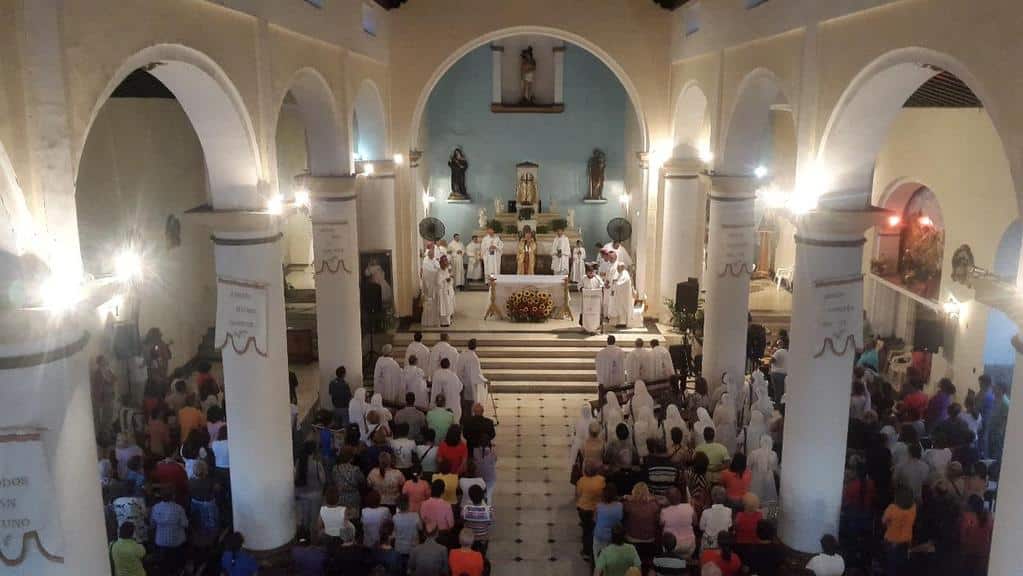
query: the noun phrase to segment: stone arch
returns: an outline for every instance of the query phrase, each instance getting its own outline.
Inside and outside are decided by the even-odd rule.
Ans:
[[[295,98],[306,134],[306,145],[308,157],[308,168],[312,174],[323,175],[341,175],[349,172],[350,162],[346,138],[342,137],[343,132],[335,96],[324,76],[314,68],[306,67],[297,71],[292,77],[277,103],[274,134],[280,119],[280,111],[286,94],[290,92]]]
[[[891,127],[907,99],[926,81],[943,71],[949,72],[965,83],[981,101],[1004,145],[1004,137],[998,121],[999,115],[981,82],[956,58],[936,51],[920,47],[906,47],[889,52],[875,59],[856,75],[837,102],[829,117],[822,136],[817,159],[819,170],[828,174],[828,190],[822,191],[821,204],[837,208],[861,206],[869,202],[873,183],[873,171],[876,158],[885,143]]]
[[[705,93],[696,81],[690,81],[681,89],[673,111],[672,128],[672,147],[671,158],[695,158],[710,151],[711,124],[708,114],[708,101]]]
[[[723,128],[724,140],[721,162],[717,164],[721,172],[728,174],[752,174],[755,168],[763,162],[766,152],[765,143],[769,141],[769,133],[771,129],[770,114],[771,110],[781,107],[791,109],[791,100],[784,90],[782,82],[775,73],[765,68],[756,68],[746,75],[738,86],[736,100]]]
[[[18,255],[39,249],[35,244],[36,234],[33,220],[9,158],[2,143],[0,143],[0,252],[7,252]]]
[[[366,79],[360,83],[354,102],[352,113],[352,147],[362,160],[382,160],[387,159],[387,125],[383,101],[380,90],[372,80]]]
[[[186,113],[201,143],[205,161],[212,204],[216,209],[250,209],[262,207],[258,191],[262,173],[258,146],[253,125],[238,91],[220,66],[204,53],[181,44],[157,44],[135,53],[123,62],[109,82],[93,108],[81,144],[83,149],[91,127],[103,105],[107,102],[116,87],[132,72],[141,68],[153,75],[171,91]],[[81,149],[76,156],[81,159]]]

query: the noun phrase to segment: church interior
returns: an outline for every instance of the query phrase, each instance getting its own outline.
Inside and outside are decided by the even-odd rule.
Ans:
[[[1023,345],[1023,108],[1023,78],[1015,69],[1023,5],[1011,0],[117,0],[2,0],[0,9],[0,427],[0,575],[321,574],[447,576],[507,574],[1020,575],[1015,546],[1022,540],[1023,428],[1022,402],[1012,401]]]

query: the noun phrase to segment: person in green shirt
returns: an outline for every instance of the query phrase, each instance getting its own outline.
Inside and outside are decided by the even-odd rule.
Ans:
[[[427,413],[426,418],[428,426],[435,431],[435,437],[443,439],[446,436],[448,428],[454,423],[455,418],[453,413],[445,407],[446,401],[444,394],[438,394],[435,400],[436,406]]]
[[[135,527],[133,522],[127,521],[120,526],[118,533],[119,538],[110,545],[110,553],[114,569],[114,576],[147,576],[143,564],[143,560],[146,554],[145,548],[134,540]]]
[[[641,568],[641,560],[635,547],[631,544],[625,542],[625,528],[619,523],[612,530],[611,544],[602,549],[596,560],[594,576],[624,576],[631,567]]]
[[[705,442],[696,448],[696,452],[706,454],[709,463],[708,470],[711,480],[716,481],[718,474],[725,468],[725,463],[730,457],[727,447],[722,444],[715,441],[715,429],[711,427],[706,427],[703,432]]]

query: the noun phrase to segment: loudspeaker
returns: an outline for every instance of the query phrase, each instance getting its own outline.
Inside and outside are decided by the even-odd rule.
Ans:
[[[361,304],[364,310],[369,313],[378,313],[383,311],[382,294],[382,289],[380,285],[372,282],[364,282],[361,296],[362,300]]]
[[[124,360],[136,355],[141,351],[141,344],[140,337],[137,325],[132,322],[118,322],[114,324],[113,347],[116,358]]]
[[[684,312],[693,313],[697,312],[699,293],[699,286],[697,278],[690,278],[685,282],[677,283],[676,288],[675,300],[676,306],[680,306]]]

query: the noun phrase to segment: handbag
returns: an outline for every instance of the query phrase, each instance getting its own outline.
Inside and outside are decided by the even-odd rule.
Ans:
[[[570,474],[570,483],[575,486],[582,475],[583,469],[582,471],[583,466],[582,453],[578,453],[574,462],[573,463]]]

